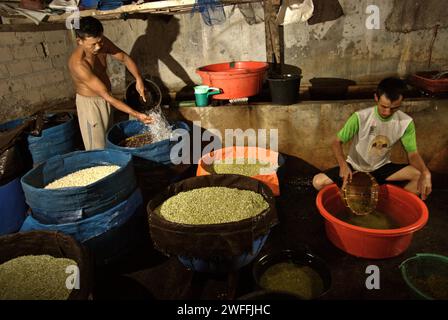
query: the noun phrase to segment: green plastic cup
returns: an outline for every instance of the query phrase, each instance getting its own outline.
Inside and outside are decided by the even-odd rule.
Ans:
[[[219,88],[211,87],[204,85],[199,85],[201,86],[196,86],[194,87],[195,93],[196,106],[201,107],[210,105],[209,104],[209,96],[219,94],[222,92]]]

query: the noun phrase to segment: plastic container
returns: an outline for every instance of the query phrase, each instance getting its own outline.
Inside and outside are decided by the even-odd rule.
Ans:
[[[161,90],[157,84],[153,81],[148,79],[144,79],[143,81],[145,89],[145,97],[146,101],[144,101],[138,92],[136,88],[136,81],[131,82],[126,89],[126,103],[134,109],[140,112],[144,112],[149,111],[157,107],[159,107],[162,101],[162,94]]]
[[[153,143],[137,148],[130,148],[119,146],[120,142],[127,138],[140,133],[148,128],[144,124],[139,121],[133,120],[118,123],[109,130],[106,137],[106,148],[117,150],[132,155],[135,172],[137,179],[138,185],[142,192],[145,204],[155,195],[170,184],[178,181],[190,175],[192,164],[173,164],[170,156],[172,148],[178,142],[168,139]],[[181,122],[172,123],[173,129],[183,129],[182,137],[179,142],[185,141],[183,135],[188,135],[190,131],[188,124]]]
[[[372,259],[380,259],[394,257],[404,252],[409,246],[412,240],[413,233],[424,227],[428,219],[428,210],[424,202],[415,195],[401,188],[391,185],[384,185],[380,186],[377,210],[388,214],[402,227],[394,229],[384,230],[365,228],[349,224],[336,218],[332,213],[336,213],[344,209],[344,205],[341,199],[339,189],[336,184],[332,184],[319,191],[316,200],[316,204],[320,213],[325,219],[325,228],[328,239],[338,248],[354,256]]]
[[[120,258],[124,254],[136,246],[134,239],[137,228],[132,222],[138,214],[144,211],[142,204],[142,197],[140,192],[137,188],[130,197],[117,205],[106,211],[99,213],[94,216],[79,220],[74,222],[53,224],[46,224],[41,222],[31,215],[27,217],[21,228],[21,232],[26,231],[38,230],[49,231],[58,231],[71,236],[84,245],[92,252],[97,265],[105,265]]]
[[[4,185],[0,186],[0,235],[8,234],[13,233],[19,230],[22,225],[25,218],[28,206],[25,202],[25,198],[23,192],[20,182],[20,178],[17,178]]]
[[[267,162],[276,170],[270,172],[262,173],[251,177],[265,183],[271,190],[275,196],[280,196],[280,188],[277,173],[278,167],[284,162],[279,153],[268,149],[253,147],[234,146],[216,150],[210,153],[206,154],[199,160],[197,170],[197,176],[210,175],[211,173],[207,171],[207,164],[211,164],[216,160],[223,160],[229,158],[253,158]]]
[[[412,85],[418,88],[435,94],[448,92],[448,71],[443,72],[435,71],[427,71],[425,72],[419,72],[411,76],[410,81]]]
[[[278,223],[274,197],[269,188],[257,180],[239,175],[209,175],[190,178],[171,185],[151,200],[147,206],[148,217],[150,232],[155,248],[167,255],[175,255],[188,268],[198,272],[225,273],[237,270],[253,261],[264,245],[272,227]],[[206,224],[194,225],[170,222],[154,211],[156,208],[169,198],[179,193],[205,187],[216,187],[218,186],[253,191],[261,194],[269,206],[268,208],[255,217],[233,222],[214,224]]]
[[[166,139],[158,142],[148,144],[138,148],[131,148],[119,146],[120,142],[127,138],[147,131],[149,125],[146,125],[136,120],[130,120],[128,121],[124,121],[114,125],[106,134],[106,148],[121,151],[142,159],[148,160],[158,164],[171,165],[172,163],[170,155],[172,147],[178,142],[176,141],[170,141],[170,139]],[[184,122],[176,122],[172,124],[172,130],[183,129],[182,135],[188,135],[190,130],[189,126]],[[178,141],[181,142],[183,138]]]
[[[448,299],[448,257],[442,255],[426,253],[422,253],[408,259],[401,263],[400,267],[401,273],[403,278],[415,297],[427,300],[441,299],[446,300]]]
[[[266,71],[268,68],[268,64],[264,62],[248,61],[240,61],[236,62],[229,62],[209,65],[198,68],[196,72],[201,76],[203,84],[208,86],[220,88],[223,93],[212,96],[215,99],[230,99],[245,98],[256,95],[261,91],[262,86]]]
[[[279,263],[287,263],[291,262],[300,266],[305,266],[309,267],[318,273],[323,283],[323,291],[312,298],[317,299],[323,296],[331,288],[331,273],[326,264],[323,260],[305,249],[299,250],[285,249],[280,251],[266,254],[255,261],[252,270],[254,280],[258,287],[264,290],[272,291],[261,286],[260,281],[263,274],[271,267]],[[294,293],[281,291],[273,291],[274,292],[282,293],[293,296],[297,299],[303,300],[304,298]]]
[[[194,88],[194,92],[195,96],[196,106],[201,107],[210,105],[209,104],[209,96],[218,94],[221,92],[219,88],[210,87],[208,86],[202,85],[200,86],[195,86]]]
[[[275,104],[284,105],[289,105],[298,102],[301,77],[300,75],[288,74],[282,74],[280,75],[272,75],[268,77],[269,88],[270,90],[272,102]]]

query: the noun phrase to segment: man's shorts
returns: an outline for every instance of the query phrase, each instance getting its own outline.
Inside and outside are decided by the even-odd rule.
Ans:
[[[387,178],[396,172],[409,165],[407,164],[401,164],[389,163],[384,165],[375,171],[369,172],[376,180],[379,185],[387,183],[390,184],[401,185],[404,183],[401,181],[386,181],[386,177]],[[340,168],[339,166],[327,170],[323,172],[327,176],[340,187],[342,186],[343,180],[339,175]],[[349,163],[348,164],[353,173],[355,171]]]

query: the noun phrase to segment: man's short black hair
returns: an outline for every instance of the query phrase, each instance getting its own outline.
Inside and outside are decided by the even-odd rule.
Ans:
[[[402,96],[403,96],[407,88],[405,82],[402,80],[398,78],[393,77],[389,77],[382,80],[378,85],[376,92],[378,99],[383,95],[392,102],[397,100]]]
[[[95,38],[101,36],[104,30],[102,25],[100,21],[93,17],[89,16],[85,17],[82,17],[80,20],[79,29],[76,29],[76,34],[78,38],[84,39],[88,37],[93,37]]]

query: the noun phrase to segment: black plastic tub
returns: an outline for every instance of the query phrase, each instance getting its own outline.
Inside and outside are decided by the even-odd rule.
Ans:
[[[284,105],[288,105],[293,104],[297,102],[299,98],[299,92],[301,77],[300,75],[292,74],[275,74],[271,75],[267,78],[271,95],[272,102],[275,104]]]
[[[260,289],[264,290],[268,290],[268,292],[273,292],[282,293],[286,295],[295,295],[299,299],[305,299],[305,298],[292,292],[282,291],[277,291],[267,288],[262,287],[260,281],[262,276],[270,267],[280,263],[291,262],[299,266],[307,266],[317,272],[322,280],[323,284],[323,290],[312,297],[313,300],[322,298],[327,293],[331,286],[331,273],[326,264],[322,259],[304,249],[302,250],[297,250],[285,249],[283,250],[266,254],[254,262],[253,267],[253,275],[255,282]]]

